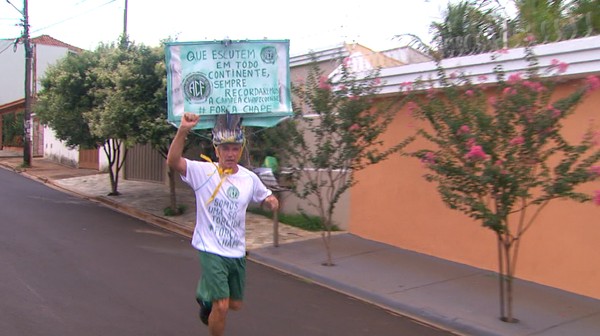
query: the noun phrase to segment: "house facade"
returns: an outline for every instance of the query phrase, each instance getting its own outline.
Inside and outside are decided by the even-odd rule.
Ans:
[[[14,114],[24,111],[25,105],[25,57],[24,46],[21,40],[13,40],[1,39],[0,44],[0,74],[0,115],[7,114]],[[40,124],[32,112],[32,155],[37,156],[43,156],[58,162],[76,167],[99,169],[107,166],[107,162],[98,150],[80,150],[69,148],[56,138],[52,130]],[[31,93],[34,100],[40,87],[40,82],[49,66],[53,64],[70,53],[77,53],[83,50],[55,39],[46,34],[30,39],[32,48]],[[2,139],[2,130],[0,126],[0,139]]]
[[[359,236],[425,254],[497,272],[497,239],[495,233],[458,211],[449,209],[441,200],[434,183],[425,182],[423,175],[427,172],[420,161],[399,155],[359,172],[357,185],[351,189],[348,231]],[[597,245],[600,234],[600,205],[557,200],[550,202],[524,236],[521,244],[516,277],[598,299],[600,299],[600,250]],[[569,64],[566,72],[560,75],[561,83],[555,93],[555,97],[562,97],[573,91],[586,76],[600,76],[600,35],[584,38],[541,45],[533,48],[542,69],[557,60]],[[508,75],[525,71],[527,66],[523,47],[509,50],[492,61],[491,54],[485,54],[447,59],[441,64],[448,72],[465,73],[477,82],[479,78],[486,78],[481,84],[493,86],[496,79],[494,67],[501,64]],[[600,90],[594,90],[565,122],[562,132],[567,139],[578,143],[590,125],[600,130]],[[435,63],[430,62],[383,69],[382,80],[387,85],[382,89],[383,94],[393,95],[402,89],[402,83],[412,83],[418,78],[436,78]],[[397,142],[414,133],[415,121],[406,108],[398,112],[386,135],[386,141]],[[600,188],[600,180],[585,186],[581,191],[591,195]],[[416,142],[413,148],[427,148],[424,142]]]

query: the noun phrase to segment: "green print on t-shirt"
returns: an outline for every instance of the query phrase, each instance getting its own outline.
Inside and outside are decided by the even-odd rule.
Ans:
[[[208,211],[212,217],[212,221],[215,226],[210,229],[214,232],[219,244],[224,247],[232,247],[241,246],[243,243],[240,229],[241,221],[238,217],[238,203],[231,201],[217,198],[208,206]]]

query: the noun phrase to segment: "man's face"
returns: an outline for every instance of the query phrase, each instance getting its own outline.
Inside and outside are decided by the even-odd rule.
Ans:
[[[217,146],[216,151],[217,156],[219,160],[219,165],[224,169],[233,169],[235,173],[237,170],[237,165],[240,155],[242,148],[242,144],[232,143],[226,143]]]

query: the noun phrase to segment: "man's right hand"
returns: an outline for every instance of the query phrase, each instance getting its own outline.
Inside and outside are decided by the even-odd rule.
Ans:
[[[200,120],[200,116],[189,112],[185,112],[181,119],[180,129],[183,129],[188,131],[192,129]]]

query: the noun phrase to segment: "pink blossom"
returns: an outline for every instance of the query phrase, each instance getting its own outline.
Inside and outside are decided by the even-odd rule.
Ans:
[[[504,160],[500,159],[498,159],[494,164],[495,166],[502,167],[504,163]]]
[[[347,67],[350,65],[351,61],[350,57],[345,57],[343,60],[343,64],[346,68]]]
[[[524,143],[524,139],[523,136],[518,136],[512,139],[511,139],[509,143],[514,146],[520,145]]]
[[[375,78],[373,81],[374,84],[377,85],[381,84],[381,78],[377,77],[379,78]]]
[[[474,91],[472,90],[468,90],[464,92],[466,93],[465,94],[470,97],[472,97],[474,95]]]
[[[586,83],[588,86],[588,91],[592,91],[600,88],[600,77],[591,75],[586,77]]]
[[[521,73],[514,73],[516,74],[511,74],[508,79],[508,83],[509,83],[513,84],[522,80],[522,76]]]
[[[552,117],[555,118],[557,118],[561,116],[562,112],[551,104],[547,106],[547,109],[552,113]]]
[[[514,95],[518,92],[513,88],[511,87],[506,87],[503,91],[503,94],[506,95]]]
[[[462,125],[457,131],[457,135],[469,134],[470,130],[469,126],[465,125]]]
[[[458,77],[458,73],[456,71],[451,73],[450,73],[449,77],[452,79],[456,79]]]
[[[418,106],[415,102],[411,101],[407,103],[407,107],[408,111],[412,116],[416,110],[417,110]]]
[[[534,82],[526,80],[523,83],[524,86],[529,88],[530,89],[539,93],[545,90],[544,86],[539,82]]]
[[[487,80],[489,78],[485,75],[479,75],[478,78],[478,80],[483,82]]]
[[[595,204],[600,206],[600,190],[596,190],[595,192],[595,196],[593,197],[593,201]]]
[[[500,54],[508,54],[509,52],[507,48],[503,48],[496,51],[496,52]]]
[[[351,131],[351,132],[360,130],[360,126],[359,125],[355,123],[356,124],[354,124],[349,127],[349,131]]]
[[[467,146],[470,147],[474,146],[475,144],[475,139],[473,138],[471,138],[467,140]]]
[[[589,142],[594,146],[600,144],[600,131],[589,131],[583,135],[583,141]]]
[[[483,150],[481,146],[477,145],[472,145],[469,152],[465,156],[466,159],[477,160],[483,160],[488,158],[489,157]]]
[[[600,166],[594,166],[590,168],[590,174],[595,175],[595,177],[600,177]]]
[[[406,88],[407,91],[411,91],[413,83],[409,81],[404,82],[400,83],[400,91],[402,91]]]
[[[531,34],[528,34],[524,39],[525,42],[527,42],[531,43],[535,41],[535,35]]]
[[[424,157],[423,157],[421,161],[425,164],[435,164],[435,158],[436,158],[434,153],[432,152],[427,152]]]
[[[325,90],[330,90],[331,88],[331,86],[328,81],[327,77],[323,76],[322,75],[319,79],[319,88]]]
[[[433,88],[428,88],[427,91],[427,97],[429,98],[433,98],[435,96],[436,90]]]
[[[557,68],[559,73],[565,73],[569,65],[568,63],[562,62],[560,60],[556,59],[552,59],[551,62],[552,67],[556,67]]]

